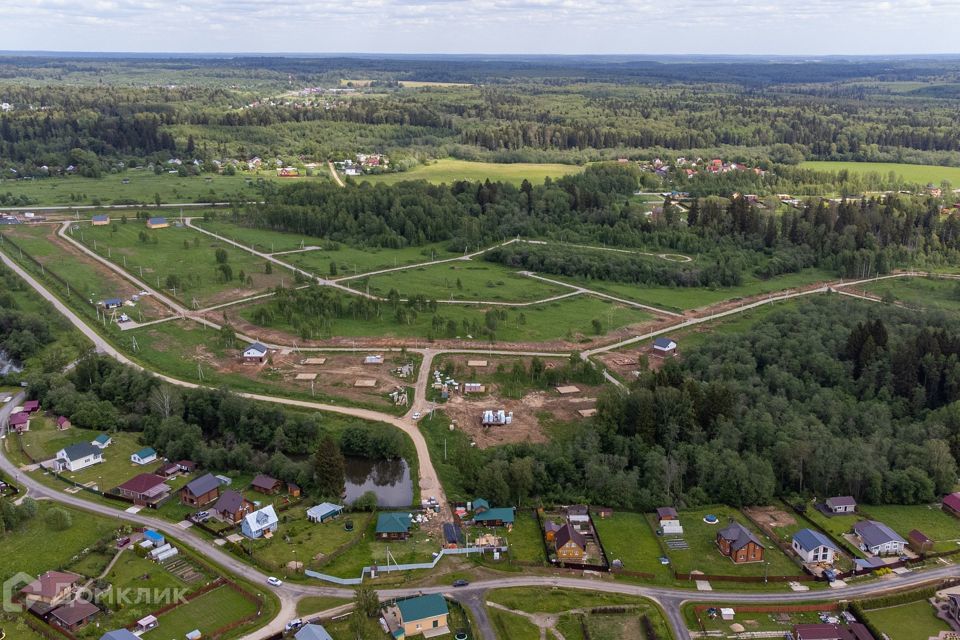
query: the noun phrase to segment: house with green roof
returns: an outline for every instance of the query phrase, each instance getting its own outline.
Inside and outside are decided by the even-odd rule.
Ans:
[[[448,620],[449,611],[447,603],[443,596],[439,594],[430,594],[397,601],[394,605],[387,606],[384,611],[384,618],[393,637],[398,640],[421,635],[426,638],[432,638],[449,633]]]
[[[505,526],[512,529],[515,518],[515,513],[512,507],[504,508],[492,508],[480,513],[475,514],[474,519],[476,524],[484,526]]]
[[[112,438],[107,434],[99,434],[91,443],[91,444],[101,449],[107,448],[112,442]]]
[[[145,447],[131,455],[131,461],[136,464],[141,465],[145,465],[157,460],[157,453],[152,447]]]
[[[385,512],[378,515],[376,530],[376,538],[382,540],[404,540],[409,537],[412,521],[409,513],[391,512]]]

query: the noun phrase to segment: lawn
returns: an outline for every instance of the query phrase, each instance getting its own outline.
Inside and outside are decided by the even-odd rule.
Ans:
[[[794,576],[802,573],[801,569],[779,550],[771,540],[757,530],[735,509],[724,506],[715,506],[693,511],[684,511],[679,514],[684,531],[683,537],[691,547],[686,550],[669,550],[666,554],[671,560],[674,569],[680,573],[689,573],[697,571],[713,575],[749,576],[764,576],[764,565],[768,565],[767,575],[778,576]],[[766,547],[763,562],[736,564],[720,553],[716,543],[717,532],[725,526],[731,518],[748,527]],[[706,514],[713,514],[720,520],[716,525],[709,525],[702,520]]]
[[[870,622],[879,630],[884,633],[892,640],[924,640],[938,635],[940,631],[950,631],[949,625],[935,616],[933,606],[925,600],[908,604],[885,608],[866,611],[865,613]]]
[[[374,175],[365,175],[355,179],[377,183],[393,183],[409,180],[426,180],[435,184],[450,183],[460,180],[482,181],[487,180],[508,182],[518,185],[525,179],[534,184],[542,184],[546,177],[554,178],[581,172],[583,167],[575,165],[543,163],[515,163],[509,164],[465,161],[447,158],[435,161],[429,164],[417,166],[405,172]]]
[[[51,570],[66,568],[79,561],[83,550],[94,546],[97,542],[112,539],[116,531],[115,521],[65,507],[59,507],[47,501],[40,501],[37,515],[16,530],[5,533],[2,541],[4,553],[0,557],[0,578],[5,579],[20,571],[35,575]],[[55,531],[46,524],[45,514],[55,508],[64,508],[72,517],[72,526],[64,531]]]
[[[624,512],[614,512],[613,516],[606,518],[594,518],[594,524],[600,539],[610,561],[618,559],[623,561],[624,570],[655,574],[657,583],[670,583],[674,579],[669,567],[661,564],[658,559],[662,554],[659,544],[644,514]]]
[[[375,538],[376,517],[370,519],[365,530],[361,529],[362,519],[355,519],[356,531],[361,531],[365,534],[360,542],[328,563],[320,566],[317,570],[323,573],[348,578],[359,577],[363,567],[372,565],[401,564],[429,562],[433,560],[432,554],[440,550],[439,540],[430,537],[414,525],[410,538],[404,541],[385,542],[379,541]]]
[[[537,627],[525,617],[514,614],[490,607],[487,607],[489,617],[499,639],[518,640],[540,640],[541,636]]]
[[[844,545],[845,550],[856,558],[863,558],[865,554],[846,540],[843,535],[851,531],[854,524],[863,518],[857,515],[844,515],[826,516],[818,510],[814,508],[812,504],[808,504],[805,515],[822,529],[831,534],[833,538]]]
[[[346,604],[351,603],[353,600],[326,596],[306,596],[297,601],[297,616],[312,616],[320,612]]]
[[[807,161],[800,164],[801,168],[814,170],[835,172],[844,170],[856,173],[877,173],[883,176],[890,174],[891,172],[909,182],[925,185],[931,183],[939,186],[942,181],[947,180],[954,184],[960,183],[960,167],[947,167],[935,165],[923,165],[899,163],[845,162],[825,161]]]
[[[881,298],[892,296],[892,300],[901,302],[909,306],[930,309],[935,309],[952,312],[960,312],[960,296],[958,296],[960,282],[956,280],[929,278],[908,278],[904,277],[879,280],[864,285],[862,289]]]
[[[512,531],[508,533],[498,527],[497,531],[498,535],[505,535],[509,548],[509,558],[521,562],[541,563],[545,562],[544,547],[541,537],[540,527],[531,511],[524,509],[518,509],[515,518],[515,522]]]
[[[635,605],[646,601],[635,597],[620,594],[595,592],[561,588],[556,588],[533,590],[526,587],[494,589],[487,593],[486,600],[500,604],[511,609],[534,613],[559,613],[575,609],[620,605]]]
[[[147,640],[166,640],[170,638],[181,638],[194,629],[199,629],[205,636],[222,627],[256,612],[257,606],[228,586],[221,586],[197,598],[158,617],[159,624],[157,628],[142,635]]]
[[[138,434],[130,432],[117,432],[110,434],[114,442],[103,453],[104,462],[75,472],[64,472],[64,476],[78,483],[102,483],[101,490],[108,490],[121,484],[135,475],[152,469],[154,465],[146,466],[135,465],[130,460],[130,455],[144,446],[138,442]],[[76,428],[58,432],[50,418],[43,417],[31,419],[31,430],[21,436],[26,451],[36,459],[40,460],[52,457],[61,449],[72,444],[91,441],[103,432]]]
[[[132,220],[125,224],[119,221],[103,227],[82,226],[76,231],[71,231],[71,237],[151,285],[182,300],[189,306],[201,306],[240,298],[271,289],[281,283],[281,278],[292,279],[292,275],[281,268],[274,268],[272,274],[265,274],[265,260],[193,229],[173,225],[174,219],[170,217],[171,227],[149,231],[142,221]],[[221,249],[226,251],[226,263],[231,271],[231,279],[227,281],[219,269],[216,252]]]
[[[187,585],[175,576],[156,563],[138,556],[130,550],[123,552],[121,557],[107,575],[105,579],[110,583],[116,594],[106,596],[106,602],[114,612],[109,619],[109,626],[114,628],[128,625],[158,609],[162,605],[150,601],[152,594],[172,593],[177,589],[188,589]],[[138,589],[148,589],[151,596],[138,595]]]
[[[911,530],[917,529],[935,541],[934,551],[947,551],[957,549],[960,538],[960,526],[957,519],[943,512],[938,504],[929,505],[894,505],[874,506],[862,505],[860,509],[862,516],[885,523],[906,539]]]
[[[402,298],[409,298],[419,294],[431,299],[444,300],[478,300],[496,302],[530,302],[568,293],[570,289],[553,285],[521,275],[515,270],[493,263],[472,261],[466,262],[457,261],[449,263],[416,268],[375,276],[368,281],[364,280],[351,281],[350,286],[366,291],[368,284],[370,293],[385,297],[389,291],[396,290]]]
[[[595,334],[592,321],[599,320],[602,333],[626,326],[647,321],[652,317],[647,312],[615,303],[586,296],[575,297],[518,308],[505,308],[506,319],[498,320],[494,335],[497,342],[543,342],[555,340],[566,340],[588,343]],[[409,324],[399,324],[390,312],[379,319],[365,320],[348,318],[334,320],[313,338],[339,337],[354,338],[374,336],[380,338],[423,338],[438,337],[433,327],[433,315],[426,312],[409,319]],[[457,337],[466,344],[485,344],[488,340],[464,330],[463,322],[484,326],[486,308],[482,305],[443,304],[436,313],[445,323],[451,320],[458,326]],[[251,305],[244,308],[239,314],[251,322],[259,305]],[[297,334],[293,327],[277,320],[270,327]]]
[[[282,513],[283,521],[279,534],[270,540],[258,540],[247,544],[252,544],[256,560],[281,572],[285,570],[288,562],[295,561],[302,562],[306,568],[319,569],[317,561],[362,534],[371,514],[345,515],[317,525],[308,521],[305,514],[307,506],[296,506]],[[344,530],[343,524],[346,519],[354,519],[355,531],[349,532]]]
[[[739,636],[731,631],[730,626],[735,623],[741,624],[750,632],[786,632],[792,630],[792,626],[796,624],[819,623],[819,612],[801,612],[788,614],[789,620],[784,622],[778,619],[780,614],[755,612],[743,613],[737,612],[733,621],[724,621],[719,616],[711,619],[705,613],[701,614],[701,620],[707,632],[722,632],[731,637]],[[684,614],[688,621],[689,629],[699,631],[699,627],[696,623],[696,616],[693,604],[689,604],[684,607]],[[824,612],[831,612],[831,607],[824,605]],[[722,605],[709,603],[718,608]]]
[[[231,176],[211,174],[187,177],[167,174],[155,175],[145,170],[130,170],[121,174],[114,174],[99,178],[87,178],[76,176],[56,177],[28,180],[0,180],[0,192],[13,194],[17,196],[25,195],[40,205],[52,206],[57,205],[69,206],[99,204],[155,204],[155,197],[158,193],[163,203],[219,202],[227,200],[229,196],[240,194],[240,200],[251,199],[257,196],[255,185],[259,177],[241,175]],[[276,176],[266,174],[264,180],[277,181]]]

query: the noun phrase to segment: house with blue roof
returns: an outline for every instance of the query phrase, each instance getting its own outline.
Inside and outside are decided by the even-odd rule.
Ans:
[[[156,547],[162,547],[165,543],[165,537],[160,533],[156,531],[151,529],[144,530],[144,539],[152,543]]]
[[[833,563],[839,551],[829,538],[820,532],[807,528],[797,531],[792,537],[792,548],[804,563]]]
[[[109,215],[103,214],[97,214],[92,216],[91,221],[93,226],[104,226],[110,224],[110,219]]]
[[[147,220],[147,225],[146,225],[148,229],[159,229],[166,228],[170,225],[165,217],[152,217]]]
[[[903,553],[906,542],[903,538],[884,523],[871,520],[863,520],[854,524],[854,533],[860,538],[860,549],[878,556],[887,555],[898,555]]]
[[[268,348],[261,343],[255,342],[247,347],[244,351],[242,355],[244,362],[262,364],[266,359],[268,352]]]
[[[378,515],[376,529],[376,538],[382,540],[404,540],[409,537],[412,520],[409,513],[391,512],[383,512]]]
[[[91,443],[91,444],[101,449],[101,450],[107,448],[112,442],[112,438],[107,434],[99,434]]]
[[[311,623],[302,627],[294,636],[295,640],[334,640],[322,625]]]
[[[117,629],[119,630],[109,631],[101,636],[100,640],[140,640],[138,636],[137,636],[127,629]]]
[[[663,357],[675,354],[678,345],[675,340],[665,337],[658,337],[653,342],[653,354]]]

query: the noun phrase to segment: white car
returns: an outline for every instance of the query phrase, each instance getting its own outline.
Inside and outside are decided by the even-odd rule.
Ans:
[[[415,421],[420,419],[421,417],[421,413],[419,412],[414,412],[412,416],[412,419],[415,420]]]
[[[267,578],[267,582],[271,585],[277,587],[281,586],[283,583],[280,579],[271,576]]]
[[[286,623],[285,628],[286,631],[290,631],[295,629],[299,629],[304,624],[301,618],[297,618]]]

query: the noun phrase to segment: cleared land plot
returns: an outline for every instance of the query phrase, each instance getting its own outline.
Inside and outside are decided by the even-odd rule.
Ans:
[[[159,624],[157,628],[142,635],[147,640],[166,640],[170,638],[181,638],[191,631],[198,629],[206,636],[218,629],[257,612],[256,605],[228,586],[220,586],[197,598],[158,617]]]
[[[200,306],[238,299],[271,289],[280,283],[282,278],[291,279],[291,274],[275,266],[271,274],[265,274],[265,261],[245,251],[190,228],[172,226],[163,229],[149,230],[142,221],[131,220],[126,224],[99,227],[85,226],[73,233],[72,237],[146,282],[185,301],[190,307],[195,299]],[[215,253],[221,249],[225,251],[232,279],[226,280],[219,267]]]
[[[774,613],[748,612],[741,612],[737,611],[732,621],[725,621],[718,616],[710,619],[704,612],[700,618],[707,632],[720,632],[729,637],[741,637],[730,629],[732,624],[740,624],[749,632],[784,632],[791,631],[794,624],[820,623],[819,612]],[[692,605],[687,605],[684,612],[692,624],[688,625],[691,630],[699,630],[699,626],[695,624],[695,613]],[[732,606],[736,612],[736,604],[711,605],[717,608],[724,606]],[[823,611],[833,613],[828,606]]]
[[[520,308],[505,308],[506,319],[497,320],[494,341],[516,343],[540,343],[552,341],[587,343],[596,335],[592,323],[594,319],[600,321],[603,334],[626,335],[625,327],[650,321],[653,317],[649,313],[627,306],[586,296],[569,298]],[[491,340],[472,333],[472,326],[484,327],[486,308],[482,305],[462,305],[450,304],[439,307],[436,316],[442,319],[444,328],[451,320],[457,328],[456,335],[438,334],[433,325],[433,314],[421,313],[404,325],[396,322],[391,312],[378,319],[332,319],[320,334],[308,336],[314,339],[377,337],[375,338],[455,338],[459,340],[486,343]],[[252,323],[258,304],[252,304],[241,309],[238,320],[230,319],[241,330],[243,321],[248,323],[247,333],[258,333],[266,340],[263,330]],[[286,334],[298,335],[299,331],[277,319],[270,327]]]
[[[431,261],[452,258],[460,255],[447,250],[446,243],[434,243],[426,245],[396,249],[349,247],[340,244],[335,250],[327,248],[278,256],[283,261],[320,276],[338,278],[350,277],[374,271],[418,264]],[[336,274],[331,267],[331,263],[336,265]],[[401,274],[409,272],[402,270]]]
[[[188,585],[158,564],[138,556],[131,549],[123,552],[105,578],[115,590],[130,589],[150,589],[152,593],[158,593],[163,589],[185,589]],[[111,626],[116,627],[126,626],[153,612],[158,608],[155,603],[141,602],[135,597],[130,597],[128,601],[123,601],[124,607],[112,607],[115,611],[111,618]]]
[[[530,302],[568,293],[569,289],[552,285],[520,275],[517,271],[496,264],[472,261],[455,262],[416,268],[375,276],[368,280],[351,281],[351,286],[365,291],[369,283],[369,293],[384,296],[392,290],[396,290],[402,298],[410,298],[416,295],[422,295],[429,299],[446,300],[477,300],[493,302]]]
[[[57,225],[40,225],[34,226],[20,225],[3,230],[21,249],[42,264],[45,271],[61,279],[70,289],[71,297],[78,296],[77,303],[86,306],[90,316],[94,316],[93,305],[103,299],[117,297],[127,300],[139,291],[136,286],[120,275],[113,272],[56,235]],[[142,319],[146,321],[169,316],[173,312],[150,297],[144,297],[133,307],[125,306],[117,312],[125,312],[137,321]],[[17,259],[20,252],[7,246],[8,254]]]
[[[429,535],[426,531],[414,528],[409,539],[389,542],[379,541],[375,538],[376,518],[371,518],[363,530],[363,520],[355,518],[356,531],[362,534],[361,541],[328,563],[320,566],[317,570],[331,575],[348,578],[360,577],[363,566],[388,565],[388,551],[392,557],[391,564],[394,560],[399,564],[432,562],[432,554],[440,550],[440,540],[434,536]]]
[[[952,279],[918,278],[903,277],[875,281],[859,288],[870,294],[884,298],[892,295],[892,300],[901,302],[908,306],[929,309],[936,309],[952,312],[960,312],[960,281]]]
[[[584,168],[576,165],[541,163],[519,163],[507,164],[467,161],[451,159],[440,159],[428,165],[420,165],[405,172],[374,175],[365,175],[356,179],[376,183],[392,183],[410,180],[425,180],[435,184],[450,183],[460,180],[482,181],[488,179],[494,182],[499,181],[508,182],[519,185],[525,179],[534,184],[542,184],[546,177],[554,178],[581,172]]]
[[[123,174],[112,174],[103,178],[57,177],[28,180],[0,180],[0,192],[11,193],[16,196],[24,195],[36,201],[38,205],[60,205],[69,206],[94,204],[98,202],[105,204],[155,204],[155,196],[159,194],[162,202],[214,202],[226,200],[228,196],[243,192],[248,200],[256,195],[255,185],[257,177],[239,175],[233,176],[206,174],[200,176],[182,177],[165,173],[158,176],[143,170],[131,170]],[[268,180],[276,180],[275,176],[262,176]]]
[[[955,184],[960,182],[960,167],[947,167],[935,165],[922,165],[899,163],[845,162],[839,161],[807,161],[800,164],[801,168],[822,171],[847,171],[864,174],[869,173],[877,173],[883,176],[893,173],[898,176],[902,176],[904,180],[924,185],[932,183],[938,186],[944,179]]]
[[[316,569],[324,557],[343,545],[360,536],[366,529],[371,514],[346,515],[328,520],[322,524],[309,522],[305,514],[307,507],[298,506],[284,512],[285,520],[279,534],[268,540],[264,539],[243,543],[252,549],[256,560],[269,565],[279,570],[288,570],[288,563],[299,562],[306,568]],[[354,531],[348,532],[344,530],[344,523],[348,518],[354,521]]]
[[[764,563],[769,563],[767,574],[773,576],[794,576],[802,574],[802,570],[781,552],[771,540],[757,530],[735,509],[724,506],[714,506],[706,509],[680,512],[680,520],[684,530],[683,539],[690,545],[688,550],[669,550],[666,554],[671,560],[674,569],[681,573],[691,573],[697,571],[711,575],[750,576],[764,576]],[[737,564],[721,554],[716,543],[717,532],[726,526],[731,518],[741,523],[753,532],[766,548],[763,562]],[[718,517],[718,523],[714,525],[706,524],[703,519],[708,513]]]
[[[610,561],[619,560],[623,562],[624,570],[629,571],[653,574],[657,583],[669,583],[673,581],[673,576],[669,566],[662,565],[658,559],[663,554],[653,531],[650,527],[645,514],[622,512],[614,512],[613,516],[606,518],[594,517],[593,521],[601,542]]]
[[[766,280],[747,277],[744,283],[738,286],[725,288],[682,287],[671,287],[640,285],[605,281],[546,276],[597,291],[643,304],[675,311],[683,311],[702,308],[725,301],[752,297],[810,285],[815,283],[837,280],[832,274],[826,271],[817,269],[806,269],[797,273],[787,274]]]
[[[917,529],[935,541],[934,551],[947,551],[957,549],[960,542],[960,521],[942,511],[939,504],[931,505],[905,505],[863,506],[861,510],[863,516],[885,523],[907,540],[911,530]]]
[[[116,531],[115,521],[50,503],[49,501],[39,501],[37,515],[15,530],[6,532],[3,538],[3,552],[0,556],[0,576],[5,580],[20,571],[35,575],[61,567],[70,568],[72,559],[100,541],[112,538]],[[56,531],[46,524],[46,514],[57,507],[70,513],[72,525],[64,531]]]
[[[935,615],[933,606],[925,600],[887,608],[866,611],[866,615],[877,629],[888,636],[893,640],[925,640],[931,637],[936,637],[940,631],[949,631],[950,627],[945,621],[938,619]]]

